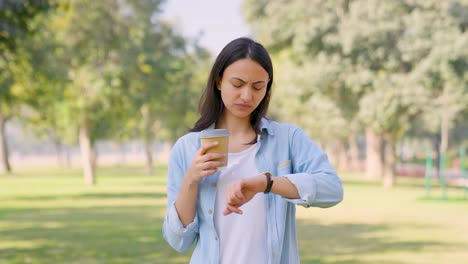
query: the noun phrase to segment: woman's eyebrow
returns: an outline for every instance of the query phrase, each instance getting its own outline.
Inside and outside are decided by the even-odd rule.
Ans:
[[[234,79],[240,81],[244,83],[245,83],[247,82],[241,79],[236,77],[232,77],[231,79]]]
[[[247,82],[241,79],[236,77],[232,77],[231,79],[234,79],[240,81],[244,83],[245,83]],[[265,82],[260,80],[255,82],[254,81],[253,85],[260,83],[264,83]]]

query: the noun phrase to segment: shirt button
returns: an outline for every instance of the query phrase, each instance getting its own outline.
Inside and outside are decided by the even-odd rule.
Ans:
[[[212,214],[212,210],[208,210],[208,214]]]
[[[213,187],[216,187],[216,182],[214,182],[210,185]]]
[[[218,237],[216,236],[213,238],[216,240],[218,240]]]

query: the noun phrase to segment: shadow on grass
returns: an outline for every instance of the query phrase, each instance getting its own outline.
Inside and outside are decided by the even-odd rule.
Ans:
[[[120,193],[105,193],[99,192],[101,193],[86,193],[74,194],[52,195],[28,195],[14,196],[7,199],[19,201],[31,200],[38,201],[47,201],[63,199],[86,199],[90,198],[107,199],[121,199],[119,198],[134,199],[142,198],[155,199],[166,198],[166,194],[162,193],[154,192],[150,192]]]
[[[0,263],[36,263],[40,264],[57,263],[129,263],[189,263],[191,251],[181,255],[169,247],[162,237],[162,225],[164,214],[164,206],[131,206],[109,207],[102,206],[87,208],[23,209],[0,209],[0,259]],[[378,234],[391,232],[392,226],[381,224],[341,224],[323,225],[310,220],[297,220],[301,263],[342,264],[372,264],[365,257],[393,252],[403,252],[433,249],[443,250],[454,245],[434,241],[395,241]],[[409,264],[409,262],[397,262],[388,260],[378,263],[391,264]]]
[[[124,206],[120,207],[67,208],[45,209],[0,209],[2,217],[0,221],[0,260],[6,261],[5,263],[144,263],[188,263],[190,253],[180,254],[170,248],[162,236],[162,226],[164,210],[163,206]]]
[[[400,188],[402,187],[407,188],[411,188],[424,189],[426,182],[425,178],[412,177],[402,176],[397,176],[395,180],[395,188]],[[378,179],[371,179],[369,180],[363,177],[359,178],[355,177],[351,178],[347,177],[343,177],[342,180],[343,184],[349,186],[372,187],[383,187],[382,180]],[[440,188],[440,184],[438,179],[433,179],[432,188],[436,189]],[[446,187],[450,190],[458,190],[463,188],[459,186],[450,185]]]
[[[418,199],[420,201],[427,202],[446,203],[453,203],[468,204],[468,197],[460,196],[454,196],[454,195],[444,198],[441,195],[437,196],[434,194],[432,195],[426,195]]]
[[[342,181],[343,185],[356,186],[369,186],[378,187],[382,186],[382,183],[378,181],[368,181],[362,180],[346,179],[342,179]]]
[[[391,232],[392,226],[381,224],[344,224],[322,225],[309,220],[298,220],[298,241],[300,249],[301,263],[342,264],[372,264],[376,262],[364,259],[372,255],[382,255],[387,252],[416,252],[423,249],[449,249],[452,245],[448,243],[443,243],[439,241],[420,240],[410,241],[396,241],[387,237],[378,236],[381,233],[386,233]],[[392,264],[409,264],[412,262],[384,261],[380,261],[377,263]],[[415,226],[411,225],[411,228],[417,228],[420,226]]]
[[[130,178],[134,176],[151,178],[152,177],[165,177],[167,173],[167,164],[155,164],[151,175],[147,175],[146,171],[144,167],[135,165],[135,166],[128,165],[122,166],[117,165],[113,166],[112,165],[106,166],[99,166],[96,171],[96,174],[98,182],[101,177],[124,178]],[[73,178],[83,178],[83,172],[81,168],[69,168],[47,167],[35,167],[31,168],[27,167],[20,167],[11,173],[3,176],[13,179],[30,178],[32,175],[36,178],[44,178],[56,177],[64,179]]]
[[[349,186],[371,187],[383,187],[383,185],[382,181],[378,180],[353,179],[348,179],[344,178],[346,179],[342,179],[343,184]],[[425,184],[424,179],[420,180],[418,179],[406,178],[404,179],[400,177],[397,177],[396,182],[394,187],[399,188],[403,187],[408,188],[414,188],[423,189]]]

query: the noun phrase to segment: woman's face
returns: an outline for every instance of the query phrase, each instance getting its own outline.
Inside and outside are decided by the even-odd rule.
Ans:
[[[250,117],[251,113],[257,108],[266,94],[269,78],[268,74],[262,66],[253,60],[246,58],[237,61],[228,66],[224,72],[221,81],[217,84],[217,88],[221,91],[221,97],[224,104],[226,113],[224,114],[232,115],[238,118],[243,118]]]

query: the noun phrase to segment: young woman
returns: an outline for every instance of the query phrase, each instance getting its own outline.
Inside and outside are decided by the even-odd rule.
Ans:
[[[217,57],[210,74],[206,88],[200,102],[201,116],[190,133],[180,138],[173,147],[169,163],[167,188],[168,194],[168,205],[162,232],[168,243],[179,252],[186,251],[195,241],[196,245],[190,263],[299,263],[295,218],[295,205],[309,207],[330,207],[340,202],[343,197],[342,183],[324,153],[299,127],[265,119],[270,99],[273,80],[273,68],[269,54],[263,46],[248,38],[239,38],[230,42]],[[229,131],[229,144],[228,165],[218,160],[226,154],[206,152],[217,144],[201,146],[200,131],[222,127]],[[228,167],[220,171],[216,168],[224,166]]]

